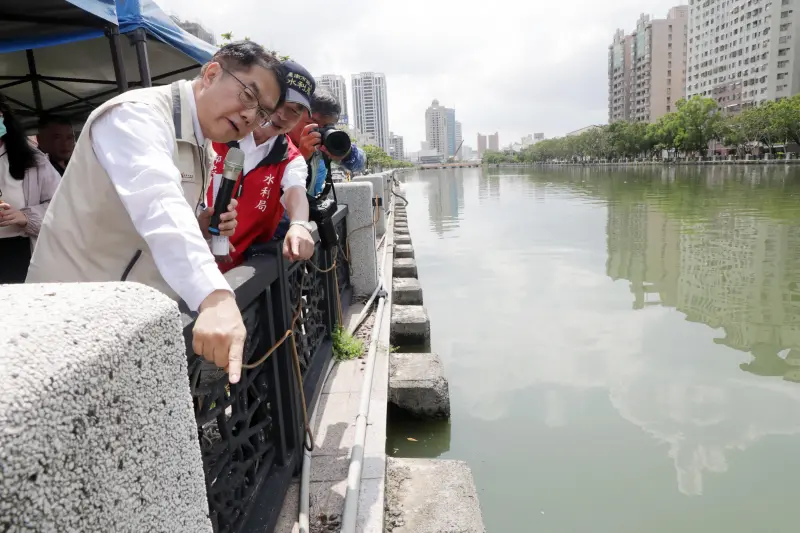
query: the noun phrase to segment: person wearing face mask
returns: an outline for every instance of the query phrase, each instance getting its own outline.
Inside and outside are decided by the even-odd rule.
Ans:
[[[72,282],[135,281],[152,287],[177,300],[183,300],[191,311],[199,311],[193,330],[193,352],[228,370],[230,383],[238,382],[241,375],[241,361],[246,331],[232,289],[220,271],[207,243],[210,210],[197,214],[205,195],[208,175],[206,141],[224,143],[243,138],[260,125],[265,125],[283,100],[285,89],[280,61],[255,42],[245,41],[224,44],[202,68],[198,79],[125,92],[100,106],[89,116],[43,222],[26,282]],[[219,227],[223,236],[231,236],[236,225],[235,202],[230,203]]]
[[[42,220],[61,177],[50,164],[45,155],[30,144],[23,129],[15,118],[5,98],[0,93],[0,284],[9,283],[21,283],[25,281],[31,257],[32,241],[38,235]]]
[[[314,246],[309,219],[309,207],[306,195],[307,164],[286,134],[294,128],[303,115],[309,115],[311,111],[310,97],[315,87],[314,79],[306,69],[294,61],[286,60],[283,65],[287,89],[284,102],[272,116],[268,125],[257,129],[240,141],[226,144],[213,143],[212,147],[216,156],[212,175],[221,173],[224,158],[231,146],[238,146],[245,154],[243,173],[234,189],[238,194],[238,223],[236,233],[229,239],[233,249],[230,254],[231,262],[220,263],[220,269],[224,272],[242,263],[246,251],[251,245],[271,241],[285,210],[289,221],[283,245],[283,255],[292,261],[309,259],[313,255]],[[209,205],[213,205],[213,192],[210,187],[206,197]]]

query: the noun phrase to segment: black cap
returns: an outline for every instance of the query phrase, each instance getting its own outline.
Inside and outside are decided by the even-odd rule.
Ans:
[[[316,84],[312,75],[301,65],[291,60],[287,60],[283,62],[283,66],[286,71],[286,84],[287,88],[285,101],[299,103],[307,109],[311,114],[311,107],[310,98],[315,89]]]

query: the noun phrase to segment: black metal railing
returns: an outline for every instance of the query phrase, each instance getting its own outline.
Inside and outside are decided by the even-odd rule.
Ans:
[[[243,371],[240,383],[229,385],[226,373],[195,355],[191,349],[192,316],[184,315],[184,332],[188,354],[190,383],[206,480],[210,518],[217,533],[260,532],[272,531],[291,479],[301,464],[304,427],[299,389],[293,367],[291,337],[282,343],[269,358],[255,368]],[[323,369],[332,356],[331,333],[339,321],[339,301],[344,309],[350,304],[349,267],[338,247],[328,251],[322,249],[315,233],[316,249],[311,261],[290,264],[281,254],[281,242],[265,244],[243,264],[227,273],[226,277],[234,289],[247,331],[243,358],[245,363],[257,361],[285,335],[300,304],[301,312],[293,328],[307,405],[311,408],[320,388]],[[345,220],[347,208],[342,205],[333,217],[343,248],[347,232]]]

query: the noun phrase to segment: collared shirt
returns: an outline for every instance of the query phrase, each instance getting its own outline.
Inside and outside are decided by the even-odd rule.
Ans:
[[[273,137],[257,146],[252,133],[239,142],[239,147],[245,154],[245,159],[243,169],[244,176],[254,169],[271,151],[276,141],[277,137]],[[281,187],[284,192],[292,187],[300,187],[305,188],[308,171],[306,164],[302,157],[298,157],[288,163],[281,179]],[[281,197],[281,203],[285,206],[284,197]]]
[[[108,174],[137,231],[147,242],[158,270],[166,282],[186,303],[191,310],[196,310],[209,294],[217,290],[232,290],[220,271],[198,224],[194,207],[185,200],[181,184],[181,175],[173,160],[174,135],[161,116],[147,104],[127,102],[117,105],[95,121],[91,127],[92,145],[99,162]],[[189,103],[198,144],[201,148],[205,142],[198,120],[194,95],[190,92]]]

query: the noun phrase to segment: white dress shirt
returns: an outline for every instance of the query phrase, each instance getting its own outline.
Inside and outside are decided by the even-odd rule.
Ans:
[[[137,231],[148,244],[158,270],[166,282],[186,303],[191,310],[197,310],[206,297],[216,290],[232,290],[219,269],[198,224],[194,206],[186,202],[181,184],[181,175],[173,160],[174,136],[160,114],[146,104],[129,102],[117,105],[95,121],[91,127],[92,145],[99,162],[108,174]],[[198,120],[193,93],[189,99],[198,145],[202,147],[204,142]]]
[[[273,137],[259,145],[256,145],[253,134],[251,133],[239,142],[240,149],[245,153],[245,159],[243,169],[245,175],[254,169],[271,151],[276,141],[277,137]],[[305,191],[308,171],[306,162],[303,157],[297,157],[288,163],[281,178],[281,187],[284,192],[292,187],[302,187]],[[285,209],[284,196],[281,196],[281,202]]]

